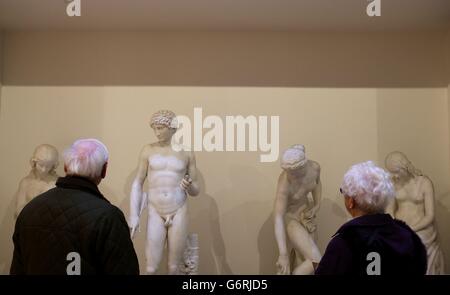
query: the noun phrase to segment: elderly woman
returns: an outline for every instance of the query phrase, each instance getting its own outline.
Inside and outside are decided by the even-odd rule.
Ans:
[[[395,190],[389,173],[369,162],[353,165],[346,174],[340,191],[344,198],[345,207],[353,219],[342,226],[333,237],[317,269],[315,274],[323,275],[327,274],[334,275],[348,274],[353,275],[396,275],[401,274],[424,275],[426,271],[427,261],[425,248],[417,234],[405,223],[394,219],[388,214],[384,213],[389,201],[395,197]]]

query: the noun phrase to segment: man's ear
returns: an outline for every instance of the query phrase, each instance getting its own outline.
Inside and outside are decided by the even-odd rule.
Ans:
[[[107,169],[108,163],[107,161],[103,166],[101,174],[101,178],[104,179],[106,176]]]

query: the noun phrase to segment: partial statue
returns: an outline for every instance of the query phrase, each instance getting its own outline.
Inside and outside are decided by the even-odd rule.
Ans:
[[[184,256],[183,261],[180,267],[180,274],[185,275],[198,275],[199,259],[199,243],[197,234],[189,234],[186,247],[184,252]]]
[[[156,135],[158,142],[144,146],[140,154],[136,177],[132,185],[129,223],[132,239],[139,228],[139,219],[143,210],[148,209],[147,241],[146,248],[146,274],[155,274],[158,269],[162,259],[165,246],[167,240],[168,258],[168,268],[169,274],[180,274],[179,266],[182,262],[188,239],[188,220],[187,199],[188,195],[196,197],[199,193],[199,185],[197,181],[197,171],[194,153],[185,149],[172,142],[172,138],[178,127],[176,115],[172,111],[162,110],[155,113],[151,118],[150,125]],[[143,186],[146,179],[148,180],[147,192],[143,194]]]
[[[396,191],[396,198],[388,207],[387,212],[397,219],[404,221],[419,235],[427,250],[427,256],[428,260],[427,271],[427,275],[435,275],[444,274],[444,259],[438,240],[436,227],[434,222],[435,216],[435,200],[433,182],[419,170],[417,170],[404,153],[396,151],[391,153],[387,156],[385,161],[386,167],[392,176]]]
[[[58,177],[56,170],[58,166],[59,155],[57,150],[53,145],[43,144],[36,148],[32,157],[30,160],[31,170],[28,175],[21,180],[16,195],[16,207],[15,218],[17,218],[19,214],[26,204],[35,197],[55,187],[55,184]]]
[[[275,235],[279,250],[279,257],[277,262],[278,274],[283,275],[309,275],[314,273],[314,269],[320,261],[321,255],[316,243],[316,225],[315,220],[316,214],[319,209],[322,196],[322,186],[320,176],[320,166],[317,162],[307,159],[305,153],[305,147],[302,145],[294,145],[285,151],[281,160],[281,166],[283,171],[279,177],[274,210]]]

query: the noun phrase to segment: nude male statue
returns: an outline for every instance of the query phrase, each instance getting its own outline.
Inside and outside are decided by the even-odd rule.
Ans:
[[[182,261],[188,235],[188,227],[187,196],[197,196],[199,192],[199,185],[197,181],[196,160],[193,152],[183,150],[179,146],[173,149],[172,137],[175,133],[178,126],[175,114],[171,111],[163,110],[157,112],[152,116],[150,124],[158,138],[158,142],[144,146],[141,152],[136,177],[132,185],[130,211],[130,231],[133,238],[139,226],[139,218],[144,208],[148,206],[148,219],[146,253],[147,265],[146,270],[148,274],[155,274],[162,259],[166,240],[168,251],[168,268],[169,274],[179,274],[179,266]],[[148,188],[147,193],[143,193],[143,185],[146,178],[148,179]]]
[[[278,274],[283,275],[287,275],[292,274],[297,275],[308,275],[314,273],[314,267],[320,262],[321,256],[320,252],[314,240],[313,235],[317,229],[314,220],[316,213],[320,207],[321,195],[322,187],[320,177],[320,168],[319,164],[306,158],[305,153],[305,149],[303,145],[294,145],[284,152],[281,161],[281,166],[284,170],[279,177],[278,182],[274,212],[275,235],[279,250],[279,257],[277,262]],[[291,263],[288,248],[288,239],[291,245],[293,253],[295,253],[295,265],[291,274]]]

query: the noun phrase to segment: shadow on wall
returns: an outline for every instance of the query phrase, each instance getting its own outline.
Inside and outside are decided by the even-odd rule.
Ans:
[[[276,264],[278,257],[279,250],[278,249],[275,238],[273,212],[266,220],[262,226],[258,234],[258,242],[259,264],[259,275],[273,275],[277,272],[276,268]],[[273,237],[269,240],[268,237]]]
[[[444,194],[436,201],[435,208],[435,220],[440,222],[436,222],[436,226],[438,231],[438,238],[442,252],[443,252],[445,264],[445,273],[448,274],[450,267],[450,236],[444,233],[448,232],[448,226],[450,223],[450,192]]]
[[[238,255],[238,257],[234,257],[234,263],[238,262],[239,266],[235,266],[241,271],[237,274],[276,274],[275,264],[276,246],[271,215],[274,200],[276,180],[273,181],[262,174],[253,166],[232,166],[229,171],[230,187],[223,190],[216,194],[221,198],[236,198],[249,201],[243,202],[232,208],[222,215],[222,222],[230,240],[227,241],[228,246],[233,248],[233,255]],[[255,264],[253,261],[256,252],[252,251],[252,247],[257,247],[258,251]],[[239,183],[256,184],[247,186],[235,185]],[[249,268],[254,265],[255,269]],[[268,193],[270,197],[267,199]],[[269,216],[266,218],[261,216]]]
[[[198,169],[198,180],[201,187],[201,191],[198,197],[189,198],[190,232],[198,233],[200,244],[200,259],[199,274],[216,275],[229,275],[233,274],[227,260],[225,245],[221,231],[220,220],[220,212],[215,198],[205,192],[207,191],[203,175]],[[205,219],[207,222],[205,225]]]
[[[12,238],[14,230],[15,223],[14,216],[13,216],[16,209],[16,201],[14,197],[13,197],[10,202],[6,209],[6,213],[2,221],[0,229],[0,237],[8,237],[8,241],[9,241],[7,245],[1,245],[0,258],[0,274],[9,274],[10,266],[12,261],[13,251],[14,247],[13,246]]]
[[[318,245],[322,255],[323,255],[329,242],[331,241],[332,237],[343,224],[348,221],[349,217],[348,213],[343,208],[339,202],[342,201],[342,205],[344,200],[341,200],[337,197],[334,196],[330,198],[324,196],[322,200],[321,206],[319,210],[317,216],[318,234]]]

